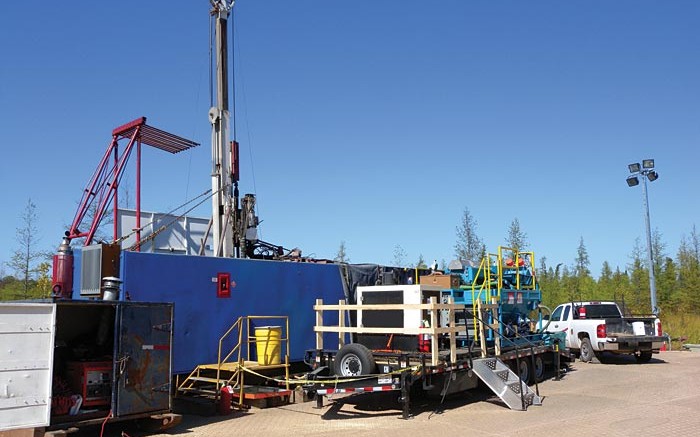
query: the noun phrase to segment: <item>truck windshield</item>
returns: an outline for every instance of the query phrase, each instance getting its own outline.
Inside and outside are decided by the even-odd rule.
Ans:
[[[617,306],[613,304],[595,304],[591,305],[585,305],[586,313],[586,318],[621,318],[620,312]]]

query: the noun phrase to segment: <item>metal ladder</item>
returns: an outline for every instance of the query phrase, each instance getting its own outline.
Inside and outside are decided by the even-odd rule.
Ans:
[[[542,405],[542,399],[505,364],[499,359],[495,357],[473,359],[472,371],[511,409],[516,410],[525,411],[529,405]]]

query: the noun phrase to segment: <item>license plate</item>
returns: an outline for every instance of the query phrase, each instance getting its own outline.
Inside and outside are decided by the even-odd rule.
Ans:
[[[392,379],[391,375],[380,375],[378,378],[378,384],[390,384],[392,383]]]

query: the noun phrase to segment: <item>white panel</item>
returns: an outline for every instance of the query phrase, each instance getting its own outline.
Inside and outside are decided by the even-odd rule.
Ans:
[[[199,254],[201,244],[210,221],[204,218],[190,217],[182,217],[161,213],[146,212],[141,211],[141,225],[143,229],[140,234],[143,242],[148,236],[157,231],[164,225],[170,225],[158,233],[154,239],[143,243],[141,248],[141,252],[169,253],[195,255]],[[133,232],[136,227],[136,210],[118,209],[118,227],[117,232],[120,238],[129,235],[121,244],[122,248],[127,248],[136,243],[136,238]],[[209,238],[206,244],[205,255],[209,256],[213,254],[211,247],[212,236],[210,232]]]
[[[1,303],[0,308],[0,380],[0,431],[17,428],[48,426],[50,420],[51,392],[56,308],[55,304]]]

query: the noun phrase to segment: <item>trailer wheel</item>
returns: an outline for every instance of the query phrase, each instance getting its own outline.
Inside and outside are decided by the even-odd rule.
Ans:
[[[511,363],[512,363],[511,368],[516,375],[520,377],[520,378],[524,383],[529,385],[532,377],[533,371],[530,359],[530,357],[522,357],[519,361],[520,367],[518,371],[518,360],[512,360]]]
[[[334,370],[336,375],[345,376],[353,376],[366,375],[375,373],[376,365],[373,355],[365,346],[357,343],[349,344],[342,347],[336,356],[334,362]]]
[[[652,356],[652,352],[650,351],[638,351],[636,352],[635,353],[635,358],[637,363],[647,363],[651,360]]]
[[[580,346],[580,358],[582,362],[591,362],[594,356],[594,352],[589,338],[582,338]]]
[[[545,368],[545,364],[543,359],[541,355],[535,355],[534,360],[534,365],[533,374],[534,380],[531,382],[541,382],[544,378]]]

